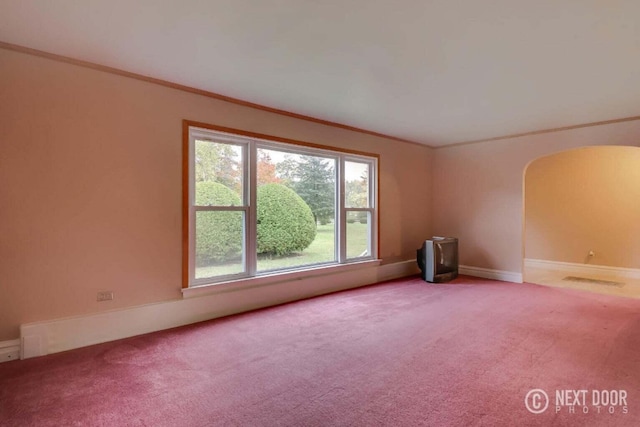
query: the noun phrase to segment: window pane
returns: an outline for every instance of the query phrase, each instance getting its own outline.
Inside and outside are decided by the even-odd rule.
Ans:
[[[345,164],[345,206],[348,208],[366,208],[370,207],[369,194],[369,169],[370,165],[365,163],[346,161]]]
[[[305,265],[335,261],[335,216],[336,182],[335,177],[336,159],[290,153],[273,149],[259,148],[257,170],[257,248],[258,256],[257,267],[258,271],[292,268]]]
[[[347,258],[353,258],[371,256],[370,241],[370,212],[366,211],[348,211],[346,214],[347,221],[346,228],[346,234]]]
[[[243,146],[200,140],[195,140],[195,206],[233,206],[243,205]]]
[[[244,211],[197,211],[196,215],[195,234],[196,238],[195,245],[195,275],[197,279],[245,272],[243,257],[244,247]]]

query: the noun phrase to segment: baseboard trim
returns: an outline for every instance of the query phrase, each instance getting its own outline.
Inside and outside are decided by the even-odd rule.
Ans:
[[[22,359],[35,357],[176,327],[321,295],[412,275],[418,272],[417,264],[414,259],[379,266],[375,265],[369,267],[291,281],[203,296],[127,308],[88,315],[25,324],[21,325]]]
[[[632,279],[640,279],[640,269],[636,269],[586,264],[564,262],[536,259],[525,259],[524,262],[525,269],[532,268],[561,273],[569,275],[577,275],[602,277]]]
[[[381,282],[398,278],[419,274],[420,270],[415,259],[413,259],[382,265],[378,267],[377,276],[377,282]]]
[[[12,340],[0,341],[0,363],[19,359],[21,351],[21,340],[19,339]]]
[[[459,265],[459,273],[462,274],[477,277],[502,281],[512,282],[517,283],[523,283],[523,276],[521,273],[499,270],[463,265]]]

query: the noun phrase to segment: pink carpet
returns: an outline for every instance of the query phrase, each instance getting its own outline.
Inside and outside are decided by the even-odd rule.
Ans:
[[[0,426],[236,426],[406,426],[621,425],[640,425],[640,301],[526,284],[514,284],[464,277],[447,284],[428,284],[416,278],[398,280],[190,326],[28,360],[0,364]],[[591,401],[555,412],[555,390],[624,390],[627,394],[626,411],[622,406],[604,407],[598,415]],[[546,411],[533,415],[525,406],[525,397],[531,389],[544,389],[551,401]],[[540,410],[542,398],[530,395],[529,405]]]

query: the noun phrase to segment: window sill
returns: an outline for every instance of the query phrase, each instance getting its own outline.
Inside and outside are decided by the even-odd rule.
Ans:
[[[275,273],[263,276],[254,277],[215,283],[182,289],[183,298],[189,298],[248,289],[258,287],[267,286],[272,284],[293,281],[297,281],[309,278],[335,274],[355,270],[380,266],[382,260],[378,259],[337,265],[323,266],[297,271],[291,271],[279,273]]]

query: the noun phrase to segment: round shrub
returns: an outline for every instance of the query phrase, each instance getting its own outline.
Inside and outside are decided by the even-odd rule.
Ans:
[[[313,241],[316,235],[316,225],[312,211],[302,198],[289,188],[280,184],[266,184],[259,187],[257,191],[257,241],[258,253],[276,255],[281,256],[306,249]]]
[[[243,237],[241,213],[237,212],[207,212],[199,211],[196,218],[196,255],[198,264],[208,264],[214,262],[223,262],[238,256],[242,250]],[[216,205],[220,206],[241,205],[240,197],[229,188],[219,183],[211,182],[196,182],[195,199],[197,205]]]

